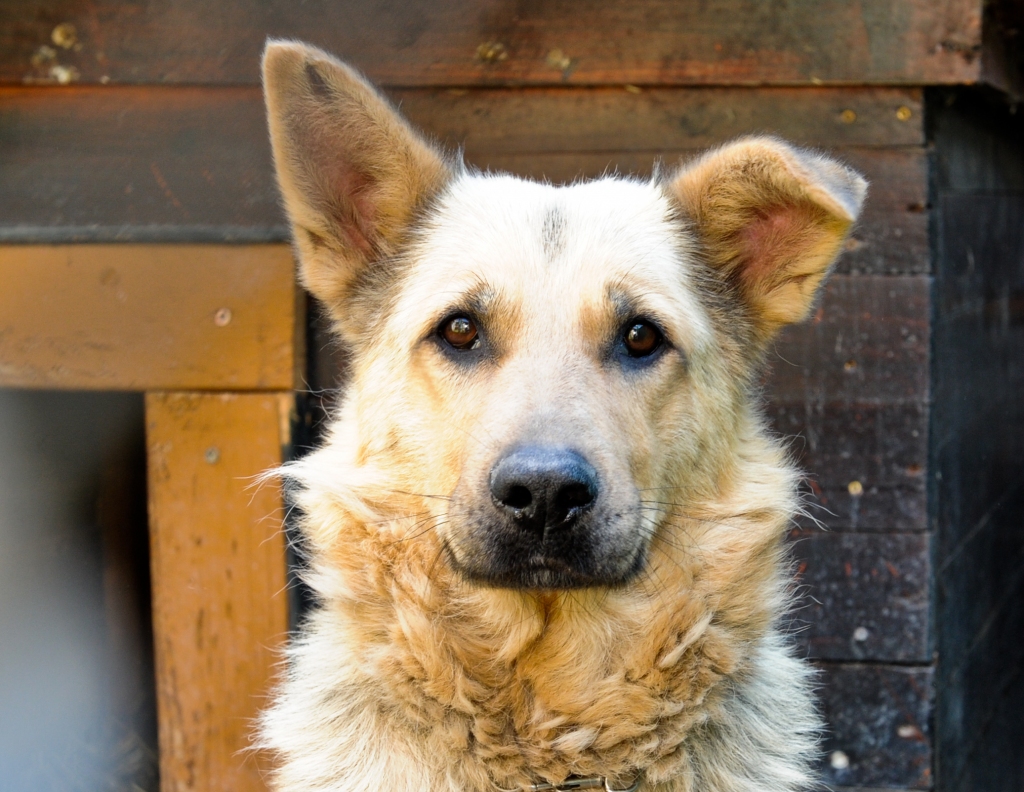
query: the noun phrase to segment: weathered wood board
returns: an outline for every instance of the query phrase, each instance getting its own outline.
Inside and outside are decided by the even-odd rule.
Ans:
[[[921,534],[886,534],[882,535],[793,531],[792,540],[797,566],[797,581],[802,597],[800,606],[793,615],[797,641],[808,656],[829,661],[863,661],[927,664],[932,660],[929,630],[930,576],[931,572],[929,538]]]
[[[929,277],[921,276],[902,277],[837,275],[830,280],[816,313],[805,323],[786,329],[769,352],[770,371],[766,378],[769,412],[778,431],[786,437],[809,478],[808,512],[830,528],[876,531],[919,531],[927,529],[927,504],[925,482],[928,428],[927,396],[929,377]],[[815,520],[801,520],[808,527]]]
[[[146,395],[149,501],[160,750],[161,788],[167,792],[186,790],[227,790],[253,792],[264,789],[259,758],[247,751],[254,719],[263,704],[288,628],[282,500],[276,483],[257,484],[253,478],[282,462],[282,447],[287,445],[292,396],[284,393],[218,394],[153,392]]]
[[[942,791],[1014,792],[1024,787],[1020,748],[1024,741],[1024,531],[1024,252],[1024,123],[1020,115],[977,91],[936,91],[932,96],[931,123],[934,145],[934,220],[937,267],[934,292],[931,472],[935,536],[936,686],[936,772]],[[1024,10],[1018,2],[1014,12],[1019,21]]]
[[[405,90],[392,93],[411,120],[450,148],[464,146],[467,161],[473,165],[562,182],[612,171],[646,175],[657,159],[668,166],[738,135],[768,132],[814,147],[832,149],[866,174],[873,187],[864,216],[839,265],[840,272],[919,273],[928,271],[926,161],[920,91],[909,89],[736,89],[702,88],[628,92],[622,89],[566,89],[442,91]],[[0,199],[6,210],[0,218],[0,241],[37,242],[102,241],[282,241],[288,234],[273,176],[261,95],[253,88],[95,88],[0,88]]]
[[[19,245],[0,248],[0,386],[17,387],[125,390],[178,389],[288,389],[296,382],[297,304],[292,257],[287,246],[177,245],[77,245],[47,246]]]
[[[929,789],[934,781],[931,768],[932,744],[930,721],[933,670],[929,667],[862,664],[841,664],[823,663],[820,691],[824,715],[830,727],[823,744],[822,773],[829,788],[857,787],[862,788]],[[846,763],[839,758],[833,765],[832,754],[841,751]]]
[[[375,80],[390,85],[573,84],[675,84],[960,83],[977,81],[982,73],[982,0],[881,0],[766,3],[756,0],[717,0],[703,4],[671,0],[594,0],[583,10],[573,0],[552,0],[542,3],[510,3],[499,0],[455,0],[443,4],[420,0],[394,4],[360,0],[250,3],[240,0],[125,3],[103,0],[85,5],[69,0],[45,3],[0,2],[0,78],[9,82],[75,80],[98,82],[256,83],[259,58],[266,36],[305,39],[349,60]]]

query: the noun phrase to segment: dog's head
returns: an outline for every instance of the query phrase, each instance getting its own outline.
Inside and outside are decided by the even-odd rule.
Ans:
[[[614,178],[561,187],[469,172],[425,143],[359,75],[324,53],[299,44],[273,43],[266,50],[264,74],[274,156],[306,286],[327,308],[354,356],[345,414],[352,464],[386,468],[395,491],[428,497],[439,519],[432,525],[452,567],[468,578],[494,585],[536,589],[622,584],[643,567],[652,537],[674,510],[720,486],[742,445],[749,418],[748,384],[765,344],[781,326],[804,318],[864,199],[864,180],[835,162],[768,138],[747,138],[708,154],[664,180],[642,181]]]

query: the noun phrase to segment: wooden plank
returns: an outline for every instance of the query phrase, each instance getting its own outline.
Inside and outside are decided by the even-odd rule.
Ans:
[[[1024,130],[1021,118],[976,92],[936,92],[930,114],[935,138],[936,254],[931,471],[936,573],[937,693],[935,713],[938,778],[943,789],[1003,792],[1024,788],[1024,768],[1019,759],[1024,737],[1024,534],[1024,366],[1024,153],[1020,144]]]
[[[917,148],[900,150],[851,148],[834,152],[843,160],[866,176],[870,184],[869,195],[863,214],[856,225],[836,266],[836,272],[876,274],[925,274],[931,271],[931,241],[929,237],[928,188],[929,161],[926,151]]]
[[[768,381],[770,397],[778,403],[798,403],[811,407],[831,402],[850,405],[921,403],[927,399],[929,383],[929,344],[930,278],[923,276],[861,276],[839,275],[829,280],[818,308],[808,321],[785,329],[775,343],[768,359],[770,370]]]
[[[926,481],[927,477],[929,411],[926,402],[888,405],[826,403],[810,404],[797,403],[769,403],[768,412],[773,427],[785,440],[806,478],[803,504],[807,514],[797,518],[797,524],[806,529],[821,525],[830,530],[918,532],[928,530]]]
[[[0,88],[0,202],[4,207],[1,239],[65,242],[84,240],[119,241],[257,241],[285,239],[286,229],[273,176],[262,98],[256,88],[175,89],[42,89]]]
[[[944,725],[939,737],[941,766],[953,779],[965,774],[988,749],[983,743],[1002,744],[1004,758],[1015,754],[1009,747],[1018,744],[1024,726],[1019,717],[992,722],[1009,688],[1024,688],[1024,640],[1024,541],[1021,536],[1021,526],[1024,522],[1024,486],[1000,503],[951,558],[941,560],[936,569],[936,607],[941,619],[938,635],[940,696],[937,705],[937,720]]]
[[[741,134],[768,131],[812,146],[834,148],[873,183],[865,215],[839,265],[841,271],[912,273],[927,272],[926,157],[923,148],[921,93],[911,89],[703,89],[648,90],[635,95],[620,89],[557,89],[394,92],[413,121],[452,147],[465,144],[469,163],[559,182],[615,171],[645,175],[659,158],[669,167],[705,148]],[[0,89],[0,201],[6,209],[0,221],[0,240],[27,242],[116,241],[244,241],[285,240],[288,233],[273,178],[261,95],[252,88],[124,88]],[[854,111],[854,123],[842,121],[844,110]],[[903,107],[912,114],[905,122],[896,113]]]
[[[478,157],[538,152],[553,153],[682,151],[706,148],[740,135],[766,131],[807,145],[844,146],[921,146],[924,142],[922,96],[919,89],[879,88],[678,88],[635,88],[631,91],[622,88],[498,90],[395,90],[388,92],[412,121],[450,146],[463,145],[470,160]]]
[[[167,792],[183,790],[263,790],[264,786],[256,757],[238,753],[248,747],[252,721],[262,706],[288,626],[281,494],[276,485],[253,486],[253,477],[282,462],[282,448],[287,442],[291,394],[156,393],[146,395],[146,408],[155,646],[156,650],[161,788]]]
[[[930,573],[929,538],[921,534],[849,534],[795,531],[792,535],[801,604],[793,615],[796,638],[804,653],[813,658],[835,661],[909,662],[928,663],[931,659],[929,628]]]
[[[809,475],[808,510],[811,519],[801,518],[798,524],[810,528],[816,519],[833,529],[879,531],[918,531],[927,530],[927,460],[929,361],[929,278],[925,276],[885,276],[841,275],[831,278],[821,304],[810,321],[784,330],[769,355],[770,370],[765,381],[775,427],[790,440],[794,453]]]
[[[942,477],[936,480],[936,518],[940,527],[939,552],[943,559],[1019,479],[1024,460],[1024,369],[1020,364],[1024,351],[1024,187],[1013,193],[972,191],[968,188],[940,196],[937,215],[943,266],[937,275],[934,378],[935,396],[933,457]]]
[[[291,254],[285,246],[73,245],[65,246],[0,246],[0,369],[0,386],[15,387],[132,390],[167,388],[212,389],[287,389],[295,383],[296,347],[296,295]]]
[[[933,782],[931,768],[932,752],[930,726],[930,705],[933,683],[933,670],[926,667],[823,663],[821,699],[828,728],[824,739],[821,772],[828,787],[853,787],[915,789],[930,789]]]
[[[579,5],[569,0],[525,4],[488,0],[453,0],[444,4],[418,0],[395,4],[355,0],[305,3],[277,0],[255,4],[240,0],[119,3],[115,0],[28,2],[5,0],[0,4],[0,79],[10,82],[74,80],[97,82],[257,83],[260,52],[267,36],[305,39],[350,60],[374,80],[389,85],[576,84],[812,84],[818,83],[919,84],[975,82],[981,75],[982,0],[861,0],[766,4],[757,0],[716,0],[704,3],[681,3],[674,0],[598,0],[588,3],[583,21]]]

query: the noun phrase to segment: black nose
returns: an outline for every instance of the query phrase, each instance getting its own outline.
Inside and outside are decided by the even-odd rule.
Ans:
[[[490,477],[490,488],[493,499],[498,508],[512,517],[522,529],[542,534],[549,531],[570,527],[598,497],[598,481],[596,471],[580,454],[566,448],[534,446],[516,449],[499,460],[492,469]]]

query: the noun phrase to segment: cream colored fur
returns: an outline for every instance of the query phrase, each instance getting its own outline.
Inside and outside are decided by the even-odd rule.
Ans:
[[[644,789],[686,792],[785,792],[807,787],[818,727],[807,665],[795,659],[777,624],[789,601],[789,574],[782,539],[796,507],[796,472],[760,417],[752,388],[765,344],[779,326],[804,316],[864,197],[864,181],[835,163],[770,139],[752,139],[720,149],[661,183],[609,178],[564,188],[469,172],[435,153],[355,73],[322,52],[301,44],[271,43],[264,70],[275,159],[306,283],[327,306],[354,356],[349,384],[324,446],[285,471],[295,483],[317,605],[290,651],[286,679],[262,722],[260,744],[278,757],[272,786],[281,792],[477,792],[600,774],[625,786],[639,774]],[[468,581],[456,569],[487,524],[469,516],[485,506],[486,476],[501,450],[537,435],[581,449],[601,473],[614,516],[603,530],[643,552],[643,569],[620,585],[558,590],[498,588]],[[635,374],[609,361],[607,350],[620,331],[622,306],[658,320],[670,345],[657,362]],[[459,367],[439,352],[435,329],[447,314],[470,305],[481,318],[490,346],[482,363]]]

